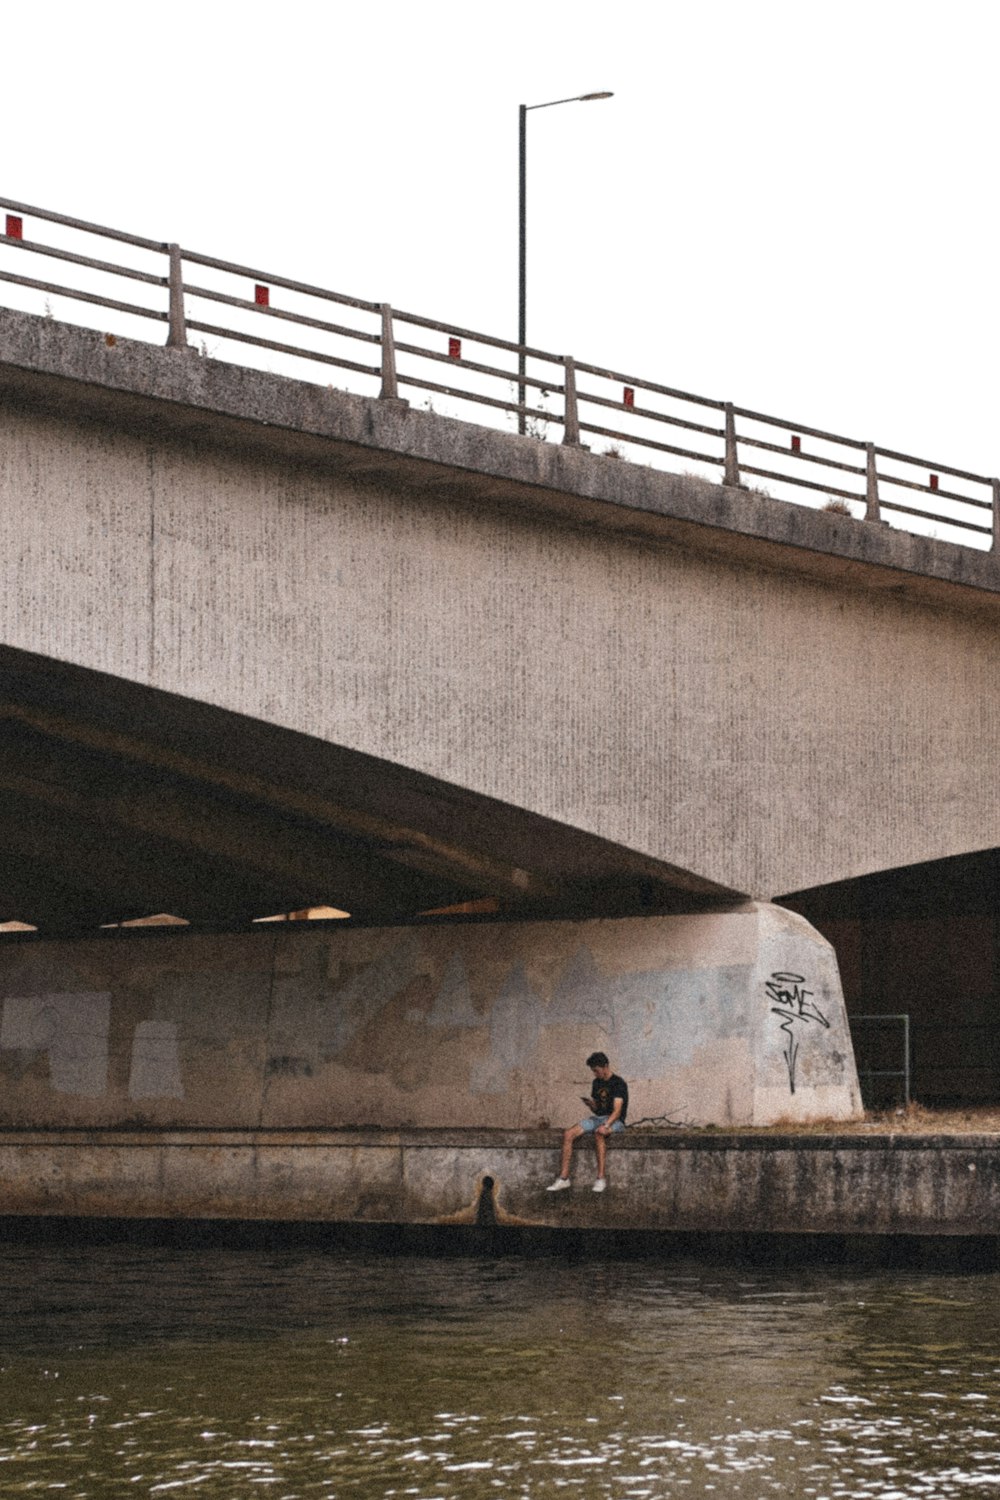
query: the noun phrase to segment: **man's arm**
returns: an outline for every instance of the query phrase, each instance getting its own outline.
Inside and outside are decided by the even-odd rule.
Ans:
[[[623,1093],[617,1093],[612,1100],[612,1110],[604,1124],[598,1127],[598,1133],[608,1133],[619,1118],[625,1105],[625,1097]]]

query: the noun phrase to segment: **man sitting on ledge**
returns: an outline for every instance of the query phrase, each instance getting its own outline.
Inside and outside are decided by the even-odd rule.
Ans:
[[[594,1052],[587,1059],[586,1064],[594,1074],[590,1097],[581,1096],[581,1101],[592,1111],[590,1115],[564,1132],[560,1175],[546,1190],[554,1193],[571,1187],[569,1174],[573,1148],[576,1140],[587,1133],[594,1136],[597,1159],[597,1178],[593,1187],[593,1192],[602,1193],[607,1185],[605,1171],[607,1137],[612,1133],[622,1131],[625,1127],[628,1104],[628,1085],[622,1078],[612,1072],[607,1055],[602,1052]]]

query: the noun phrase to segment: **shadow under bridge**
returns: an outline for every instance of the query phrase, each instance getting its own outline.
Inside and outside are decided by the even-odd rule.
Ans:
[[[914,1102],[936,1106],[995,1106],[1000,1097],[1000,1042],[996,1021],[1000,992],[1000,848],[989,847],[950,857],[881,871],[779,897],[779,903],[803,915],[835,946],[864,1094],[870,1106],[902,1103],[906,1092]]]
[[[231,929],[271,915],[328,906],[362,921],[383,924],[459,910],[482,914],[602,916],[709,909],[730,904],[738,894],[668,864],[535,814],[362,753],[107,675],[6,648],[0,652],[0,923],[27,924],[49,934],[75,934],[164,912],[199,927]]]

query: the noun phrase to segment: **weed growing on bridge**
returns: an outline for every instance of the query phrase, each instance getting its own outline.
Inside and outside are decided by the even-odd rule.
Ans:
[[[537,396],[542,405],[542,410],[527,411],[525,417],[525,435],[541,440],[547,440],[551,416],[544,408],[552,393],[548,389],[540,388]],[[512,381],[510,387],[510,398],[512,402],[517,402],[518,388]],[[507,412],[508,420],[517,425],[517,413]]]

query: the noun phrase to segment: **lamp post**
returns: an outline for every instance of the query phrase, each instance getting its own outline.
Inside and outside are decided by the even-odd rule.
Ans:
[[[600,91],[530,106],[519,105],[519,309],[518,342],[520,348],[518,358],[518,431],[522,434],[526,431],[525,398],[526,357],[524,351],[526,339],[526,116],[529,111],[572,102],[586,102],[614,97],[611,91]]]

